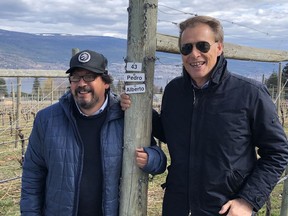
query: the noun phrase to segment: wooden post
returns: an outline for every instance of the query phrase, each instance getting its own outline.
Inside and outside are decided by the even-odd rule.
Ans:
[[[15,114],[15,93],[13,84],[11,81],[11,87],[12,101],[12,108],[11,112],[12,116],[12,120],[14,123],[15,119],[15,116],[14,118]]]
[[[279,62],[288,61],[288,51],[275,50],[267,49],[256,48],[252,47],[242,46],[225,42],[224,45],[224,55],[226,59],[249,60],[255,61],[270,62]],[[157,33],[157,51],[164,52],[179,54],[178,40],[178,36],[171,36]]]
[[[285,178],[283,189],[282,196],[282,200],[281,207],[280,216],[288,216],[288,180],[286,179]],[[287,175],[288,173],[288,168],[286,168],[285,175]]]
[[[265,84],[265,76],[266,75],[262,74],[262,84]]]
[[[282,196],[282,200],[281,207],[280,216],[288,216],[288,182],[287,177],[284,182]],[[282,67],[280,62],[279,65],[279,78],[282,74]],[[280,110],[279,105],[280,107],[280,103],[278,104],[277,102],[277,110],[278,112]],[[288,175],[288,167],[286,167],[285,174],[286,175]],[[279,99],[278,99],[280,102],[280,95],[278,95]],[[279,86],[279,83],[278,84]],[[279,90],[279,87],[278,88]]]
[[[145,73],[145,81],[139,85],[145,85],[145,92],[133,94],[129,94],[133,105],[125,112],[124,140],[122,174],[120,190],[120,216],[143,216],[147,215],[147,202],[148,180],[148,174],[143,173],[136,165],[135,158],[135,151],[136,147],[150,146],[151,134],[152,105],[153,97],[153,86],[155,61],[156,43],[157,6],[158,0],[130,0],[128,11],[129,15],[126,67],[126,73],[132,73],[128,65],[136,63],[137,68],[135,73]],[[126,86],[133,84],[137,85],[140,83],[126,82]]]
[[[279,64],[278,76],[277,87],[277,102],[276,100],[277,112],[280,117],[280,110],[281,106],[280,108],[281,102],[281,98],[282,82],[282,70],[281,61]]]
[[[79,51],[79,49],[77,48],[72,48],[72,57],[78,53]]]
[[[37,89],[37,113],[39,111],[40,107],[39,103],[40,101],[40,86],[38,86]]]
[[[19,147],[18,146],[18,139],[19,141],[18,135],[18,131],[20,127],[20,118],[21,102],[21,78],[19,77],[17,77],[17,95],[16,112],[16,117],[15,134],[15,148]]]
[[[51,90],[51,106],[53,104],[54,98],[54,94],[53,83],[53,79],[51,78],[50,88]]]

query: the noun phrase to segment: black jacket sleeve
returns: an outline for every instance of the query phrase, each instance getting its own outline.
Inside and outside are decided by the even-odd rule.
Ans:
[[[166,143],[166,140],[162,125],[161,118],[160,114],[155,110],[153,108],[152,117],[152,136],[156,138],[165,143]]]

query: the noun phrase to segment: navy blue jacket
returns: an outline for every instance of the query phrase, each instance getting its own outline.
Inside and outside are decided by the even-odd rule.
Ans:
[[[185,69],[182,76],[176,78],[167,85],[164,92],[161,111],[160,122],[154,117],[153,131],[157,130],[158,137],[167,142],[172,164],[168,167],[168,174],[165,185],[166,187],[163,206],[163,216],[170,216],[187,215],[190,210],[192,215],[203,216],[215,216],[228,200],[240,197],[246,200],[253,206],[255,211],[261,208],[279,179],[287,164],[288,156],[288,146],[286,136],[279,121],[275,107],[265,86],[254,80],[227,72],[226,60],[221,55],[213,71],[209,86],[204,89],[195,89],[191,83],[191,79]],[[261,157],[257,160],[256,149]],[[165,134],[161,134],[161,126]]]
[[[68,93],[61,98],[59,102],[38,112],[34,124],[32,132],[30,136],[23,167],[21,199],[20,208],[22,216],[38,216],[42,215],[49,216],[61,216],[65,215],[74,216],[77,214],[79,187],[83,162],[82,144],[73,113],[72,105],[74,102],[70,93]],[[101,146],[103,178],[103,212],[105,216],[117,216],[119,207],[119,188],[122,160],[123,138],[124,123],[123,112],[120,107],[119,102],[114,95],[110,94],[109,99],[109,105],[106,119],[101,130]],[[153,174],[165,171],[166,167],[166,158],[164,154],[157,146],[148,147],[149,157],[149,161],[146,170]]]

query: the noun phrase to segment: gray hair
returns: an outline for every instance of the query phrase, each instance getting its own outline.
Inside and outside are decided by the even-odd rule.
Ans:
[[[184,30],[189,27],[194,27],[198,24],[205,24],[209,26],[214,33],[215,37],[215,41],[223,43],[224,39],[224,33],[223,28],[219,20],[209,16],[196,16],[194,17],[188,18],[188,19],[184,21],[179,24],[180,32],[178,43],[179,47],[181,46],[181,37]]]

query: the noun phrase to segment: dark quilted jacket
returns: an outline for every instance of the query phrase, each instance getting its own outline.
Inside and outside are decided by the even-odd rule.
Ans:
[[[72,114],[72,98],[70,92],[61,98],[59,102],[38,112],[36,117],[26,153],[23,169],[21,201],[21,215],[40,215],[51,216],[76,215],[78,199],[80,178],[83,163],[82,158],[81,143],[75,120]],[[123,113],[115,97],[110,94],[107,118],[103,126],[101,134],[101,144],[103,171],[103,207],[104,215],[109,216],[113,216],[118,215],[119,182],[121,169],[122,157],[123,133]]]

